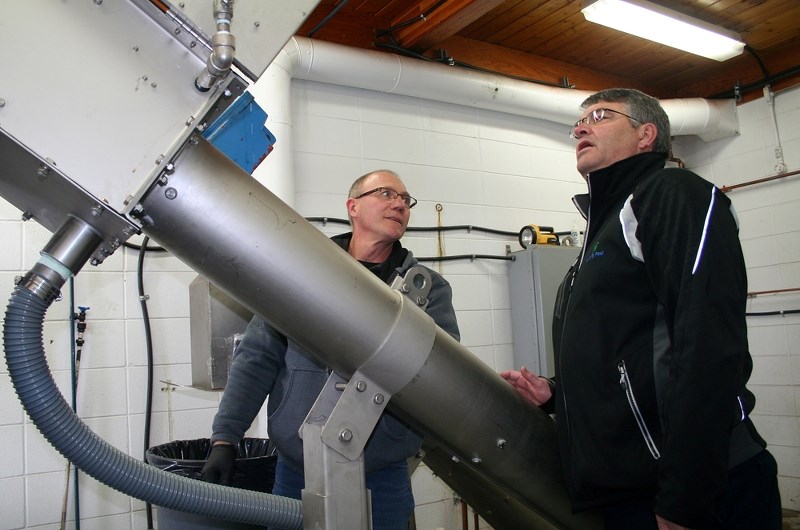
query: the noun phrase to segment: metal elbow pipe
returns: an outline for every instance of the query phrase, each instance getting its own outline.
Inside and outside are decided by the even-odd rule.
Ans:
[[[217,31],[211,38],[212,51],[208,58],[206,67],[198,76],[194,85],[200,90],[204,92],[210,89],[216,81],[222,78],[229,72],[234,61],[236,44],[234,35],[229,31],[233,14],[233,0],[215,0],[214,7],[214,17],[216,21]]]

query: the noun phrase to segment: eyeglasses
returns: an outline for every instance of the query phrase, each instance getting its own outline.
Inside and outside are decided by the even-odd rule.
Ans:
[[[380,198],[386,201],[393,201],[399,197],[400,197],[404,205],[410,209],[414,207],[417,203],[417,200],[408,194],[402,194],[390,188],[384,187],[378,187],[356,196],[353,198],[358,199],[373,194],[377,193]]]
[[[593,126],[605,119],[608,118],[607,112],[618,114],[636,122],[641,125],[640,121],[622,112],[608,108],[599,108],[594,110],[588,115],[575,123],[570,131],[570,137],[574,139],[578,139],[578,136],[574,133],[576,128],[584,124],[589,126]]]

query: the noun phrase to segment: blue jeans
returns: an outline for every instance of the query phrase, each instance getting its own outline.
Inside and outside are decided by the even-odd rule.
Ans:
[[[366,474],[366,486],[371,492],[373,530],[406,530],[410,518],[414,509],[414,502],[407,463],[402,461]],[[286,464],[279,455],[275,471],[275,479],[272,494],[299,499],[304,485],[304,476]]]

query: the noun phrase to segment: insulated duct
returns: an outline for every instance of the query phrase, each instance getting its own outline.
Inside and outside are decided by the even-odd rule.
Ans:
[[[286,55],[289,60],[286,67],[294,78],[414,97],[547,120],[568,126],[574,124],[580,111],[580,103],[595,92],[545,86],[514,79],[497,74],[489,74],[452,67],[393,54],[356,48],[296,36],[291,38],[276,59],[284,66],[281,55]],[[700,98],[661,100],[662,105],[670,119],[672,136],[697,135],[706,142],[739,135],[735,100],[708,100]]]
[[[430,351],[411,351],[402,334],[408,313],[416,320],[433,321],[420,309],[405,302],[405,297],[380,281],[333,242],[198,135],[172,163],[172,172],[147,191],[133,213],[143,221],[142,231],[186,263],[343,376],[349,377],[362,366],[377,359],[387,368],[374,375],[382,387],[393,387],[395,374],[408,372],[412,362],[422,367],[391,399],[388,407],[444,447],[474,473],[501,487],[535,514],[531,527],[560,529],[597,527],[591,515],[572,515],[562,478],[553,423],[549,416],[524,402],[500,376],[436,325]]]

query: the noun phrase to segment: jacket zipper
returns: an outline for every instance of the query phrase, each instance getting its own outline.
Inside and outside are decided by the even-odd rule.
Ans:
[[[624,390],[630,407],[640,431],[649,450],[654,459],[659,460],[660,454],[652,437],[648,429],[634,396],[627,371],[625,361],[620,361],[618,365],[618,370],[620,374],[620,384]]]
[[[560,303],[564,303],[563,310],[561,314],[562,321],[561,326],[563,342],[564,329],[566,322],[566,318],[572,294],[571,293],[576,277],[581,265],[589,239],[591,220],[591,206],[586,213],[586,224],[583,243],[570,278],[568,287],[566,285],[566,304],[561,299]],[[569,409],[564,388],[564,380],[562,377],[558,384],[561,384],[561,394],[564,410],[564,418],[562,419],[566,424],[566,428],[568,443],[571,447],[571,428],[569,418]],[[588,192],[590,197],[589,204],[591,204],[591,182],[587,181]],[[563,356],[559,355],[559,374],[563,374],[563,370],[561,369],[562,357]],[[560,312],[562,307],[555,308]]]

